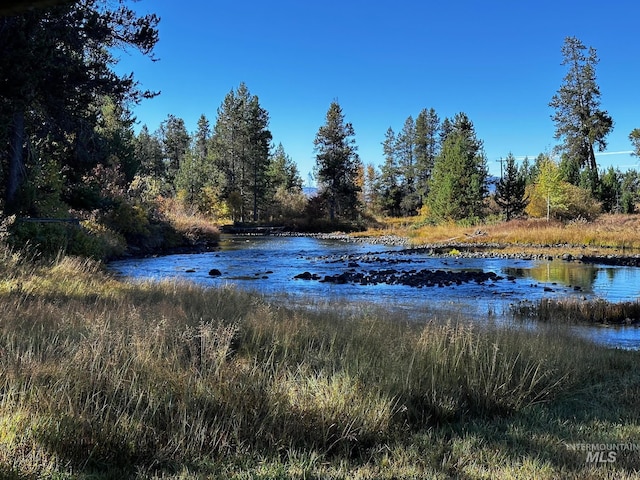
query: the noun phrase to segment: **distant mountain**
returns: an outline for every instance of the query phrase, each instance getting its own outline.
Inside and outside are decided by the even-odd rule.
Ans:
[[[303,193],[308,197],[312,197],[317,195],[318,191],[317,187],[303,187]]]
[[[497,183],[500,181],[500,177],[493,176],[489,176],[487,177],[488,189],[490,194],[494,194],[495,192]]]

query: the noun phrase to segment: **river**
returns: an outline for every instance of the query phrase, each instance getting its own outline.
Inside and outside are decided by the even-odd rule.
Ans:
[[[413,315],[436,309],[456,310],[478,319],[490,317],[505,318],[510,305],[523,300],[536,301],[545,297],[561,298],[572,297],[583,299],[602,298],[613,302],[637,300],[640,296],[640,268],[598,265],[558,260],[537,260],[490,258],[467,258],[431,255],[425,252],[407,252],[403,247],[389,247],[365,243],[308,237],[247,236],[222,235],[219,249],[209,253],[172,255],[139,259],[128,259],[110,262],[109,269],[129,279],[184,279],[208,286],[232,285],[267,295],[283,295],[290,303],[349,301],[366,302],[402,309]],[[349,272],[350,277],[371,277],[372,273],[392,271],[407,276],[438,271],[456,276],[468,271],[493,275],[485,281],[457,281],[444,286],[413,286],[401,284],[323,281]],[[640,349],[640,327],[624,327],[576,326],[572,328],[577,334],[614,347]],[[314,279],[294,279],[303,272],[311,274]],[[210,275],[211,269],[217,269],[220,275]]]

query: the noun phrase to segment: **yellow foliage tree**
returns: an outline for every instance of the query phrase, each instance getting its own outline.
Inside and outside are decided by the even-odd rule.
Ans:
[[[557,163],[547,156],[539,165],[539,172],[534,184],[528,186],[526,192],[530,201],[525,211],[529,216],[541,218],[545,216],[548,222],[551,217],[563,219],[582,217],[586,219],[592,219],[600,213],[600,205],[592,196],[589,191],[562,180],[562,174]]]
[[[535,183],[527,188],[530,201],[525,211],[529,215],[533,217],[546,217],[548,222],[552,212],[560,212],[567,209],[567,187],[568,183],[563,181],[561,172],[557,163],[547,156],[545,158],[540,162],[538,175]]]

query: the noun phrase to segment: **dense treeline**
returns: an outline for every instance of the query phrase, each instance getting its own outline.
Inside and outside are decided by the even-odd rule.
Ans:
[[[390,126],[380,144],[385,161],[380,165],[363,164],[357,152],[356,133],[337,101],[331,103],[315,139],[317,195],[305,196],[297,165],[281,145],[274,145],[267,112],[243,82],[223,98],[212,121],[202,114],[195,132],[188,132],[184,120],[171,114],[154,130],[145,125],[135,134],[132,107],[157,93],[142,90],[132,76],[118,76],[114,71],[116,49],[135,48],[152,59],[160,20],[154,15],[138,16],[124,1],[83,0],[0,18],[0,185],[4,223],[14,244],[29,242],[50,250],[64,249],[101,256],[118,253],[127,244],[149,244],[151,238],[166,238],[166,211],[178,209],[201,214],[212,222],[283,222],[295,228],[320,228],[324,218],[330,227],[353,221],[365,226],[367,219],[376,216],[415,216],[419,222],[461,221],[475,223],[491,218],[511,219],[523,215],[552,218],[592,218],[600,212],[634,212],[639,199],[640,180],[637,171],[599,170],[595,160],[595,148],[604,149],[614,121],[600,106],[600,94],[595,75],[596,53],[575,38],[567,38],[561,51],[568,74],[550,103],[560,145],[555,150],[520,162],[510,153],[501,161],[502,175],[496,182],[488,174],[486,155],[473,123],[464,111],[443,120],[432,107],[407,118],[397,133]],[[69,229],[69,224],[28,222],[23,219],[81,219],[83,229]],[[640,153],[640,128],[628,135],[636,154]]]
[[[303,205],[302,182],[296,165],[280,144],[273,149],[272,135],[268,128],[269,120],[268,112],[261,107],[257,96],[251,94],[243,82],[237,89],[229,92],[218,109],[214,126],[204,114],[199,117],[196,133],[189,134],[182,119],[169,115],[156,131],[151,134],[145,125],[134,139],[135,149],[141,157],[141,168],[136,179],[139,194],[145,198],[173,197],[216,220],[230,219],[237,222],[256,221],[271,221],[282,218]]]

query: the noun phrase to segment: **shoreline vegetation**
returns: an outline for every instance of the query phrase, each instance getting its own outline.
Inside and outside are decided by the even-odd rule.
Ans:
[[[595,457],[584,450],[599,445],[636,445],[640,438],[640,352],[605,348],[570,335],[564,323],[612,318],[614,306],[623,325],[636,314],[613,304],[589,307],[559,305],[535,311],[547,328],[530,330],[517,325],[476,324],[457,312],[425,311],[420,321],[370,305],[315,305],[313,309],[289,307],[279,298],[268,298],[226,287],[206,288],[183,282],[123,282],[103,271],[101,262],[62,255],[52,259],[29,257],[27,253],[5,248],[0,253],[0,363],[0,477],[9,479],[214,478],[382,479],[409,478],[635,478],[640,470],[640,452],[633,448]],[[368,233],[380,238],[405,237],[415,246],[420,242],[445,245],[439,232],[397,227]],[[461,236],[466,244],[493,242],[503,226],[490,226],[449,229],[450,237]],[[622,249],[604,239],[552,255],[619,255]],[[569,226],[539,226],[527,229],[542,239],[539,229],[573,232]],[[633,243],[631,235],[623,240],[626,254]],[[552,254],[544,248],[525,253]],[[587,236],[590,230],[583,225],[578,232]],[[570,243],[558,235],[558,244]]]
[[[562,328],[535,332],[515,327],[473,325],[461,316],[425,312],[423,322],[410,322],[401,316],[370,306],[319,305],[314,310],[289,308],[279,302],[229,288],[207,289],[183,282],[125,283],[105,274],[97,262],[64,256],[40,265],[7,250],[2,257],[0,352],[3,366],[0,388],[0,475],[4,478],[447,478],[634,478],[640,466],[638,451],[620,451],[614,463],[585,463],[585,452],[567,447],[576,444],[630,444],[640,437],[639,408],[640,378],[636,367],[640,352],[606,349],[568,335]]]

